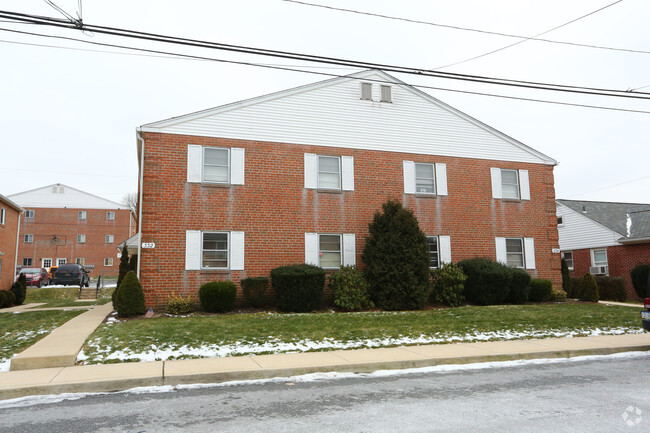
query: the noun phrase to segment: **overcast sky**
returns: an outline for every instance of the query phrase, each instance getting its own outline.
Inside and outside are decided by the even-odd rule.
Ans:
[[[137,191],[136,126],[329,78],[319,75],[213,61],[180,59],[60,39],[7,32],[15,30],[195,55],[343,75],[359,69],[300,63],[290,60],[184,48],[65,29],[0,21],[1,96],[0,109],[0,194],[8,195],[59,182],[119,202],[125,194]],[[650,92],[650,54],[591,48],[530,40],[471,61],[445,67],[510,45],[520,39],[327,9],[282,0],[184,1],[84,0],[81,7],[84,23],[233,44],[418,68],[475,75],[578,86]],[[594,109],[466,94],[420,87],[424,91],[560,162],[555,169],[556,198],[650,203],[650,114]],[[604,9],[540,37],[551,40],[650,52],[650,2],[643,0],[585,0],[389,0],[305,0],[313,3],[445,25],[531,37],[608,6]],[[408,84],[650,112],[650,101],[517,89],[390,73]],[[43,0],[7,0],[0,2],[1,10],[64,18]],[[74,17],[79,11],[79,0],[52,0]]]

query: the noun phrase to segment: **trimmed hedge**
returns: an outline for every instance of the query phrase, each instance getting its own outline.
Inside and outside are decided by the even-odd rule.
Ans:
[[[553,286],[551,280],[543,279],[532,279],[530,283],[530,295],[529,300],[532,302],[544,302],[550,300],[553,292]]]
[[[597,276],[595,279],[598,286],[599,300],[606,300],[622,302],[627,300],[627,292],[624,283],[624,279],[619,277]]]
[[[271,280],[272,286],[277,296],[278,308],[283,311],[292,312],[306,312],[319,309],[321,307],[324,293],[325,277],[325,270],[317,266],[306,264],[295,264],[276,268],[271,271]]]
[[[199,296],[201,305],[204,310],[208,312],[223,313],[233,310],[235,305],[237,289],[235,283],[231,281],[213,281],[202,285],[199,290]]]
[[[241,284],[244,302],[247,306],[256,308],[264,306],[268,304],[268,299],[266,294],[269,283],[269,277],[249,277],[240,281]]]
[[[116,291],[114,305],[119,317],[128,317],[145,314],[146,310],[144,300],[144,295],[142,287],[134,271],[129,271],[125,276],[120,285]]]
[[[577,290],[578,299],[582,301],[595,302],[599,301],[599,295],[597,282],[594,278],[590,273],[586,273],[583,277]]]
[[[439,303],[453,307],[461,306],[465,301],[464,290],[464,283],[468,278],[463,272],[462,267],[457,264],[449,263],[445,263],[438,268],[431,271],[432,281],[432,291],[430,297],[431,302]]]
[[[329,275],[329,286],[333,295],[335,305],[345,311],[357,311],[366,310],[374,307],[374,303],[370,300],[368,292],[369,290],[369,285],[363,276],[358,270],[356,266],[343,266],[339,271]]]
[[[468,301],[480,305],[490,305],[501,304],[505,302],[510,290],[510,283],[511,275],[506,266],[488,259],[480,258],[474,258],[461,261],[458,263],[467,277],[464,294]]]
[[[650,296],[650,289],[648,286],[649,282],[650,268],[650,264],[641,264],[632,269],[630,273],[633,286],[636,293],[642,299]]]
[[[514,304],[522,304],[529,300],[531,277],[524,269],[511,268],[506,266],[507,272],[509,272],[510,276],[509,292],[506,299],[506,302]]]

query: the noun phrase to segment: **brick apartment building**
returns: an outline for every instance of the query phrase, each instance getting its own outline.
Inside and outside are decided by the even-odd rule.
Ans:
[[[630,271],[639,264],[650,264],[650,204],[602,202],[557,199],[557,213],[560,248],[573,277],[580,277],[587,273],[623,278],[629,299],[638,299],[631,282]]]
[[[141,245],[139,269],[147,306],[162,306],[172,293],[197,296],[199,286],[207,281],[228,279],[237,282],[246,277],[268,276],[273,267],[295,263],[311,263],[333,270],[345,264],[362,264],[360,259],[373,215],[388,198],[398,199],[415,213],[429,241],[431,267],[478,256],[495,259],[527,270],[534,277],[551,279],[557,287],[561,285],[553,171],[556,161],[381,71],[371,70],[345,77],[333,79],[138,127],[137,133],[141,180]]]
[[[62,184],[56,184],[8,196],[26,210],[21,219],[18,255],[18,266],[27,267],[46,267],[70,263],[79,263],[91,271],[91,276],[116,276],[119,270],[118,245],[135,233],[136,227],[132,213],[128,207]]]
[[[0,290],[9,290],[14,281],[15,277],[17,254],[18,237],[20,220],[20,216],[23,210],[20,206],[1,194],[0,196]]]

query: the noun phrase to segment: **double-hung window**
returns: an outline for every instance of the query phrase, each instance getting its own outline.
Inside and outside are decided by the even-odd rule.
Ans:
[[[342,254],[341,235],[337,234],[319,234],[319,263],[322,268],[339,268],[341,265]]]
[[[114,241],[114,235],[105,235],[105,243],[108,244],[112,244]]]
[[[187,181],[191,183],[199,183],[221,185],[244,185],[244,169],[245,149],[241,148],[228,148],[208,146],[192,145],[188,145],[187,154],[188,159],[187,168]]]
[[[203,181],[213,183],[229,183],[230,162],[229,149],[220,148],[204,147],[203,150]]]
[[[81,220],[86,220],[87,216],[87,212],[85,211],[78,211],[78,219]]]
[[[305,233],[305,263],[312,264],[327,269],[336,269],[343,266],[356,264],[356,257],[355,234],[351,233],[345,233],[341,234],[333,233]]]
[[[605,249],[591,249],[591,258],[592,266],[589,273],[596,275],[608,275],[609,273],[608,267],[607,250]]]
[[[201,259],[202,257],[201,267],[208,269],[228,269],[228,232],[202,232],[202,240]]]
[[[115,220],[115,212],[113,211],[108,211],[106,214],[106,220]]]
[[[32,265],[32,258],[23,258],[23,267],[31,267]]]
[[[322,190],[327,191],[354,191],[354,158],[351,156],[336,156],[309,154],[305,153],[304,158],[305,188]]]
[[[28,218],[33,219],[35,216],[35,211],[33,210],[25,210],[25,218]]]
[[[341,168],[340,157],[330,156],[324,156],[318,155],[318,189],[341,189]]]
[[[4,208],[0,208],[0,225],[5,225],[6,223],[6,209]]]
[[[186,270],[225,270],[232,271],[244,269],[245,233],[240,231],[216,231],[186,230],[185,267]]]
[[[435,168],[434,164],[424,163],[415,163],[415,173],[416,193],[425,194],[435,194]]]
[[[429,255],[429,268],[437,268],[444,263],[451,263],[451,243],[450,236],[444,236],[427,236],[427,244]]]
[[[429,254],[429,268],[438,268],[440,263],[439,260],[439,255],[438,236],[427,236],[427,242]]]
[[[34,239],[34,235],[32,234],[25,234],[24,237],[24,242],[27,243],[33,243]]]
[[[77,237],[77,243],[85,243],[86,241],[86,235],[84,234],[78,234]]]
[[[499,199],[522,200],[530,200],[530,194],[529,175],[527,170],[504,169],[498,168],[491,168],[492,197]]]
[[[497,261],[512,267],[527,269],[535,269],[535,253],[534,238],[496,237],[496,255]]]
[[[561,253],[562,260],[563,259],[564,259],[569,270],[573,270],[574,268],[573,255],[572,251],[565,251]]]
[[[105,258],[104,261],[104,265],[105,267],[109,267],[113,266],[113,258]]]
[[[403,161],[404,194],[439,195],[444,196],[448,195],[447,180],[447,171],[445,163],[426,163],[410,161]]]

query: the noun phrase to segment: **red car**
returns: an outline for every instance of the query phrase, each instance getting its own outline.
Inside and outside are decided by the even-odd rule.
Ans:
[[[48,271],[44,268],[23,268],[19,273],[25,274],[27,286],[35,286],[39,288],[47,285],[50,283],[50,279]]]

